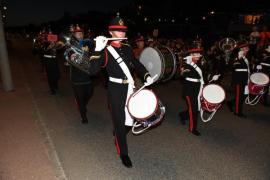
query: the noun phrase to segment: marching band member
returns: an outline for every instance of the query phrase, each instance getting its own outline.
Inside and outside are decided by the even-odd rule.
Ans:
[[[76,102],[78,106],[81,117],[81,121],[83,124],[88,123],[87,114],[87,105],[93,93],[93,87],[91,77],[90,75],[74,66],[70,65],[70,78],[72,85],[73,90],[75,97]],[[90,41],[86,41],[90,43],[84,43],[83,37],[84,38],[83,30],[77,25],[74,29],[74,27],[71,28],[71,32],[72,32],[74,37],[78,40],[81,48],[82,49],[87,52],[89,51],[90,47],[91,46]]]
[[[139,61],[135,60],[132,49],[128,44],[124,44],[121,40],[114,40],[107,46],[108,39],[103,36],[98,36],[96,39],[96,45],[95,50],[88,60],[90,64],[89,67],[89,73],[94,74],[98,72],[101,68],[105,68],[108,73],[109,77],[108,88],[108,98],[109,104],[111,111],[114,128],[115,139],[115,143],[117,151],[122,161],[123,165],[129,168],[132,167],[132,163],[128,155],[128,151],[127,140],[126,136],[130,129],[133,124],[133,119],[127,111],[126,103],[130,95],[133,91],[134,85],[134,81],[131,75],[130,70],[131,65],[133,64],[138,74],[142,76],[146,82],[146,85],[149,85],[153,83],[153,80],[143,65]],[[118,16],[110,22],[108,29],[110,34],[114,38],[125,38],[127,29],[127,26],[125,26],[124,21]]]
[[[247,94],[248,94],[248,84],[250,73],[249,62],[246,56],[249,50],[248,44],[244,42],[240,42],[238,46],[239,50],[238,52],[238,56],[235,60],[233,64],[232,83],[234,87],[235,91],[234,92],[234,98],[231,100],[227,102],[230,111],[233,112],[233,107],[235,108],[234,113],[237,116],[242,118],[246,118],[246,115],[243,114],[243,104]]]
[[[179,113],[181,123],[184,124],[187,119],[189,119],[189,128],[188,130],[193,134],[197,136],[201,135],[199,131],[197,129],[197,122],[198,116],[200,109],[200,96],[203,84],[204,84],[204,79],[205,75],[203,74],[202,67],[202,63],[200,60],[202,56],[201,54],[202,48],[200,47],[195,47],[197,48],[192,48],[188,50],[189,56],[186,57],[186,64],[182,67],[181,71],[181,75],[183,76],[185,80],[183,86],[183,95],[185,99],[187,106],[188,109]],[[217,76],[214,76],[213,79],[218,80]]]
[[[44,42],[43,53],[43,60],[47,77],[48,82],[51,93],[53,95],[55,94],[57,89],[58,89],[58,82],[60,78],[60,72],[57,60],[57,49],[58,49],[60,44],[57,43],[57,41],[50,41],[48,38],[49,36],[54,35],[51,31],[49,31],[46,42]]]
[[[144,37],[142,36],[137,37],[135,40],[136,46],[137,47],[133,49],[133,54],[134,52],[135,59],[139,60],[140,55],[143,50],[145,47]]]

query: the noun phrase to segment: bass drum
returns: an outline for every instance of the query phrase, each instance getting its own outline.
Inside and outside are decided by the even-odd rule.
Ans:
[[[177,70],[177,61],[175,56],[173,52],[168,47],[164,46],[161,46],[157,47],[148,47],[143,50],[140,56],[139,60],[145,67],[149,72],[152,78],[153,77],[157,74],[157,77],[154,82],[161,81],[161,82],[165,82],[169,80],[173,77]]]

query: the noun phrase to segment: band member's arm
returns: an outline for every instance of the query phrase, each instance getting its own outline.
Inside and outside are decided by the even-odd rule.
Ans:
[[[102,67],[106,67],[108,59],[106,48],[105,50],[99,51],[100,52],[95,51],[89,56],[83,58],[89,63],[89,69],[88,67],[89,73],[90,75],[94,75],[98,73]]]
[[[181,77],[182,75],[185,79],[185,77],[189,77],[189,75],[191,71],[187,66],[188,65],[184,65],[181,69]]]

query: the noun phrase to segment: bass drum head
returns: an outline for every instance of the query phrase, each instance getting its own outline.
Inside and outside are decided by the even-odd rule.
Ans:
[[[128,107],[127,107],[130,114],[132,116],[137,119],[143,120],[153,115],[153,114],[156,110],[158,105],[157,100],[157,98],[153,92],[149,90],[145,89],[144,89],[134,96],[131,95],[128,101]]]
[[[156,49],[151,47],[148,47],[144,49],[141,54],[139,60],[145,67],[148,71],[152,78],[153,77],[156,75],[158,75],[157,78],[155,78],[154,82],[158,81],[162,76],[163,65],[162,60],[160,54]]]
[[[205,100],[210,103],[214,104],[218,104],[222,102],[225,98],[225,92],[223,88],[218,85],[214,84],[210,84],[210,85],[205,86],[203,89],[202,95]]]

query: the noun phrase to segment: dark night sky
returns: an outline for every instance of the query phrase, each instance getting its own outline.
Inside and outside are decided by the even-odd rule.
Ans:
[[[66,0],[41,0],[43,1],[37,0],[4,0],[8,6],[8,25],[11,26],[21,25],[25,25],[29,23],[40,23],[45,21],[54,20],[62,17],[65,11],[69,12],[73,14],[80,13],[84,13],[90,10],[96,10],[106,12],[117,9],[122,6],[129,4],[133,0],[72,0],[74,1]]]
[[[218,0],[214,1],[198,0],[185,0],[181,1],[177,0],[168,0],[157,2],[157,0],[71,0],[12,0],[1,0],[7,3],[8,7],[8,26],[25,25],[32,23],[38,23],[45,22],[51,20],[56,20],[63,16],[64,12],[69,12],[73,15],[79,13],[85,13],[89,11],[103,11],[101,12],[115,11],[121,7],[129,4],[134,1],[139,2],[146,4],[151,8],[159,8],[159,13],[157,15],[161,13],[166,14],[172,10],[177,12],[184,11],[185,13],[194,14],[196,10],[198,11],[215,9],[224,11],[222,10],[230,11],[234,9],[238,12],[243,11],[249,10],[253,11],[259,9],[268,9],[270,12],[270,0]]]

